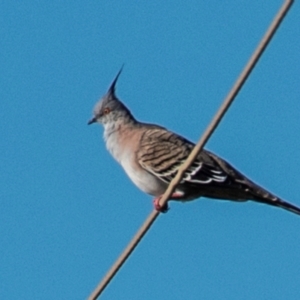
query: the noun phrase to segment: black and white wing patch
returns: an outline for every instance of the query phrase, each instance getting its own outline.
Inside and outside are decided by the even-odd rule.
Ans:
[[[208,165],[198,160],[195,160],[185,173],[183,177],[183,181],[184,181],[195,184],[209,184],[213,182],[220,183],[221,183],[225,182],[228,176],[225,172],[218,168],[218,169],[210,165]]]

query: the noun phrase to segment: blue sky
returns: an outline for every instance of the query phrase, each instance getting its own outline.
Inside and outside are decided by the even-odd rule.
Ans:
[[[106,91],[121,65],[126,63],[117,87],[117,94],[139,120],[160,124],[194,141],[198,140],[228,92],[281,5],[282,1],[142,1],[50,1],[2,1],[0,24],[1,65],[0,80],[1,113],[0,120],[1,147],[0,198],[1,207],[0,228],[0,299],[86,299],[152,210],[152,198],[137,189],[107,152],[102,139],[103,129],[99,126],[87,126],[94,104]],[[103,299],[300,299],[300,217],[282,210],[249,202],[241,204],[201,199],[185,204],[172,202],[168,213],[159,217],[138,247],[102,295]],[[283,198],[300,206],[299,152],[300,112],[299,21],[300,7],[296,2],[233,105],[206,147],[227,160],[256,182]]]

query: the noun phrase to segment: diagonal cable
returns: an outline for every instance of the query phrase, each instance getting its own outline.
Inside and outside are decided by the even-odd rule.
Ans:
[[[290,8],[294,1],[292,0],[286,0],[283,4],[250,59],[226,98],[218,111],[202,136],[185,162],[183,163],[174,179],[171,182],[161,199],[159,204],[162,206],[166,203],[180,181],[185,172],[195,159],[218,125],[238,93],[247,79],[275,33],[281,22]],[[140,228],[131,241],[96,288],[89,297],[88,300],[96,300],[106,287],[111,280],[121,267],[151,226],[160,213],[154,210],[148,217],[144,223]]]

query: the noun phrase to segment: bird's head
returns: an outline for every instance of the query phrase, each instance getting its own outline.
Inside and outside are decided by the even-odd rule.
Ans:
[[[118,79],[122,71],[123,67],[122,67],[116,76],[110,87],[107,92],[99,101],[94,108],[94,116],[88,123],[88,125],[98,122],[104,125],[115,122],[122,117],[127,117],[132,118],[131,114],[127,107],[116,97],[115,92],[115,87]]]

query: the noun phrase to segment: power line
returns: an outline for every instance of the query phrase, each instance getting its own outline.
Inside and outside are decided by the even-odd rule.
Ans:
[[[168,188],[160,200],[160,205],[164,206],[180,181],[186,171],[198,155],[218,125],[245,82],[269,43],[294,1],[293,0],[289,0],[284,2],[253,54],[242,72],[218,111],[195,147],[185,162],[181,166],[177,174],[168,187]],[[128,245],[99,284],[87,300],[96,300],[133,251],[139,242],[159,215],[158,211],[154,210],[149,216]]]

